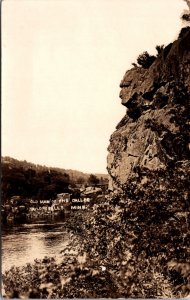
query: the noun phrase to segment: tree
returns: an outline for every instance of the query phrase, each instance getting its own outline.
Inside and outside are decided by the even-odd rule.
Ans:
[[[164,45],[157,45],[156,48],[157,52],[157,56],[161,54],[164,48]]]
[[[88,183],[94,185],[95,185],[99,183],[99,180],[95,175],[91,174],[90,175],[88,179]]]
[[[78,184],[84,184],[85,182],[85,178],[81,176],[79,177],[78,178],[76,181]]]
[[[151,55],[146,51],[144,52],[138,56],[137,61],[138,64],[144,68],[147,69],[151,66],[154,61],[155,61],[156,57]]]
[[[23,167],[23,162],[15,161],[14,159],[10,169],[10,163],[2,163],[2,198],[3,202],[11,198],[12,196],[17,195],[21,196],[24,198],[40,198],[44,199],[55,198],[57,193],[66,192],[70,183],[70,179],[69,174],[60,172],[54,170],[50,170],[46,167],[42,167],[42,168],[38,170],[35,168],[33,169],[27,162],[27,166]]]

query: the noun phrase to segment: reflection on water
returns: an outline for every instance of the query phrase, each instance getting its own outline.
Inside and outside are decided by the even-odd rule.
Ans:
[[[64,228],[64,222],[54,224],[52,223],[47,224],[43,223],[30,224],[16,225],[12,227],[3,227],[2,234],[2,270],[4,271],[8,269],[12,266],[20,266],[26,264],[24,263],[33,262],[35,258],[41,259],[45,256],[53,256],[58,255],[60,251],[64,249],[67,243],[68,239],[67,234]]]

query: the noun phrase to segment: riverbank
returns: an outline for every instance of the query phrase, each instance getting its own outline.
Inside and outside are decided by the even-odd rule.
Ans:
[[[3,272],[9,269],[13,266],[20,267],[27,263],[33,263],[35,259],[43,259],[44,256],[48,256],[53,257],[59,253],[60,251],[64,249],[69,241],[70,237],[65,227],[65,219],[59,218],[54,219],[44,220],[38,220],[24,224],[17,224],[9,226],[2,226],[1,238],[2,240],[2,268]]]
[[[94,205],[93,210],[85,213],[83,212],[74,213],[67,223],[67,229],[70,234],[70,242],[67,246],[61,253],[58,261],[57,258],[46,258],[36,261],[32,264],[26,265],[22,268],[13,268],[5,273],[3,277],[5,291],[8,297],[15,296],[29,298],[125,298],[169,298],[184,297],[188,295],[188,263],[185,264],[185,251],[181,261],[176,259],[178,250],[172,242],[174,236],[167,236],[172,240],[167,242],[162,240],[164,230],[171,230],[171,224],[160,222],[158,231],[158,217],[155,215],[150,226],[150,219],[142,209],[146,204],[146,200],[132,201],[128,199],[123,195],[113,195],[108,198],[99,199],[99,203]],[[150,244],[139,243],[142,233],[140,228],[144,228],[144,234],[148,234],[145,242]],[[165,253],[160,250],[162,244],[165,248]],[[155,205],[155,214],[159,214],[157,210]],[[151,210],[156,203],[152,203]],[[154,247],[154,253],[150,254]]]
[[[13,266],[8,270],[5,271],[2,277],[3,281],[3,290],[4,294],[2,296],[6,298],[47,298],[48,295],[56,299],[61,286],[63,285],[65,276],[69,276],[77,262],[77,258],[79,254],[80,250],[80,239],[78,235],[77,237],[72,233],[67,231],[68,241],[63,250],[59,252],[56,256],[52,257],[48,257],[46,256],[42,259],[35,259],[32,263],[28,263],[22,266],[18,267]]]

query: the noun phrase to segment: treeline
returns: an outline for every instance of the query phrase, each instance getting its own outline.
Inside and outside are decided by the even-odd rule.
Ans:
[[[102,183],[102,184],[106,182],[106,174],[105,178],[101,177],[99,179],[96,175],[90,174],[92,175],[81,173],[83,172],[74,171],[71,175],[61,169],[51,168],[44,166],[37,165],[30,163],[26,161],[21,161],[8,157],[4,157],[1,164],[2,168],[2,202],[3,202],[9,199],[13,196],[18,195],[23,198],[42,199],[55,199],[58,193],[67,192],[71,192],[71,188],[76,188],[79,184],[83,184],[88,185]],[[75,172],[79,172],[77,174],[78,176],[75,175]]]
[[[17,195],[27,198],[40,199],[53,199],[56,197],[57,193],[66,192],[68,191],[68,187],[70,183],[70,178],[68,174],[62,174],[58,172],[54,171],[37,171],[31,168],[25,171],[22,167],[12,167],[10,168],[8,164],[2,164],[2,200],[10,199],[12,196]]]

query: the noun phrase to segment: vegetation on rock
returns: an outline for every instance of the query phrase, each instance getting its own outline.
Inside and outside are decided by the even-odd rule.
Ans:
[[[137,61],[138,64],[144,68],[147,69],[151,66],[154,61],[155,61],[156,57],[151,55],[146,51],[144,52],[138,56]]]

